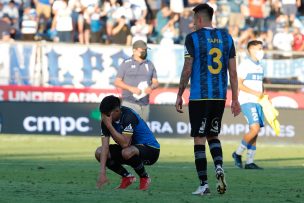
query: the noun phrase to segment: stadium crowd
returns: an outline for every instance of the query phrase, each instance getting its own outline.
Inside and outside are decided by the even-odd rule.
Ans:
[[[259,39],[265,41],[265,48],[269,50],[304,51],[304,1],[298,0],[214,0],[207,1],[203,0],[0,0],[0,39],[5,41],[14,40],[30,41],[35,40],[45,40],[57,42],[78,42],[82,44],[96,43],[129,45],[136,40],[140,39],[150,43],[170,43],[183,44],[186,35],[192,31],[192,9],[195,4],[207,2],[215,11],[213,22],[214,26],[228,29],[236,42],[237,48],[243,49],[250,39]]]

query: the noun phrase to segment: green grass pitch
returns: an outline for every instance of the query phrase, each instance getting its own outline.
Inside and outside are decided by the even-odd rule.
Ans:
[[[153,180],[149,191],[137,191],[138,181],[125,190],[114,190],[120,180],[118,176],[109,171],[107,173],[111,182],[100,190],[95,187],[99,166],[93,155],[96,148],[100,143],[100,137],[77,137],[5,135],[1,134],[0,139],[0,203],[31,203],[35,202],[39,203],[54,202],[58,203],[69,202],[76,203],[80,202],[89,203],[97,202],[102,203],[117,203],[122,202],[135,203],[158,202],[156,203],[203,202],[211,203],[216,202],[226,203],[235,202],[303,202],[304,194],[304,145],[280,145],[259,143],[255,162],[266,169],[259,171],[252,171],[236,169],[233,165],[231,154],[238,144],[237,142],[223,142],[225,172],[228,185],[227,193],[223,195],[217,194],[215,186],[215,176],[211,157],[208,151],[208,173],[211,196],[194,196],[190,194],[198,187],[198,181],[193,160],[192,138],[178,139],[159,139],[161,146],[161,153],[159,161],[154,165],[146,168]]]

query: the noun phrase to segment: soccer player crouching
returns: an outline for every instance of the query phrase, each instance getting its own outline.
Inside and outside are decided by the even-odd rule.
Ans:
[[[119,98],[111,95],[104,98],[101,102],[99,107],[102,114],[101,129],[102,138],[101,139],[102,145],[96,149],[95,156],[100,163],[100,169],[99,178],[97,182],[97,187],[99,188],[108,182],[106,174],[106,167],[122,177],[121,183],[118,189],[124,189],[136,181],[136,178],[123,167],[124,164],[131,166],[140,177],[140,183],[139,190],[148,190],[151,180],[143,165],[153,165],[158,159],[160,151],[160,146],[147,125],[133,110],[127,107],[121,106],[121,102]],[[112,137],[116,144],[110,144],[110,137]]]

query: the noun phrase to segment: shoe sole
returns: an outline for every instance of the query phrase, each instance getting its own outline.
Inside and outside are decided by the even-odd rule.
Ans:
[[[225,180],[224,174],[222,172],[221,174],[217,174],[216,177],[218,181],[217,186],[217,190],[219,194],[224,194],[226,191],[227,186]]]

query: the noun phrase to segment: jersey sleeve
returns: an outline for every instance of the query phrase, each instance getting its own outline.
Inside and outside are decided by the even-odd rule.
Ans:
[[[192,38],[190,34],[189,33],[186,37],[185,41],[184,52],[184,56],[187,57],[194,57],[194,46]]]
[[[109,130],[107,128],[103,122],[101,122],[101,137],[110,137],[110,135],[111,135]]]
[[[152,74],[152,78],[158,79],[157,78],[157,74],[156,69],[153,63],[151,61],[150,63],[153,71]]]
[[[246,66],[245,68],[244,62],[241,62],[237,69],[238,78],[245,79],[247,75]]]
[[[236,52],[234,42],[232,38],[231,36],[231,38],[232,42],[229,55],[229,59],[237,57],[236,56]]]
[[[116,77],[118,78],[122,78],[123,79],[125,75],[126,66],[126,62],[124,60],[119,67],[118,70]]]
[[[122,129],[122,134],[123,134],[127,135],[132,136],[135,128],[138,124],[139,122],[138,118],[134,114],[130,112],[131,113],[129,113],[125,115],[123,120],[122,123],[123,131]]]

